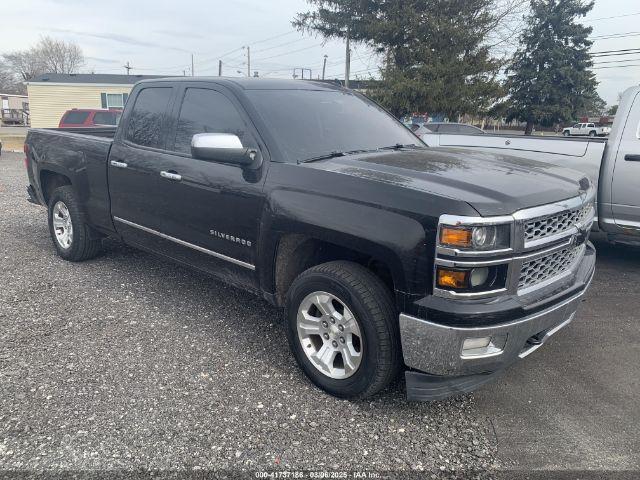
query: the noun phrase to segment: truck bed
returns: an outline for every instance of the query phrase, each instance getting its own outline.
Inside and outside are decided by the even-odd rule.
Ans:
[[[99,228],[113,230],[113,225],[110,217],[107,175],[107,163],[115,132],[113,128],[88,128],[84,129],[32,129],[28,132],[26,142],[29,146],[32,162],[28,170],[31,184],[35,187],[40,201],[46,201],[47,192],[42,190],[41,186],[43,171],[47,175],[72,175],[71,182],[76,188],[80,201],[84,203],[91,223]],[[35,172],[41,172],[38,176]]]

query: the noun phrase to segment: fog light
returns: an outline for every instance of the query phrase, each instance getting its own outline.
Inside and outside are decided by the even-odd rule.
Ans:
[[[468,338],[464,340],[462,347],[461,356],[463,358],[478,357],[487,357],[501,354],[505,347],[507,336],[505,335],[497,335],[493,336],[489,336],[476,338]]]
[[[486,266],[481,268],[474,268],[471,272],[470,279],[470,283],[472,287],[476,287],[485,284],[488,278],[489,274],[489,270]]]
[[[479,338],[469,338],[464,341],[463,346],[463,352],[467,350],[471,350],[475,349],[482,348],[489,346],[491,342],[491,337],[483,337]]]

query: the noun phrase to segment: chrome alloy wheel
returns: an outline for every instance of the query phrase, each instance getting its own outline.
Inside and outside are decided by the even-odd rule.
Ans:
[[[316,291],[306,296],[299,306],[297,316],[297,332],[302,348],[310,362],[323,374],[333,379],[345,379],[353,375],[360,365],[363,355],[363,340],[359,325],[354,315],[342,301],[332,294],[320,291]]]
[[[58,201],[54,206],[52,212],[52,219],[56,241],[63,249],[67,249],[71,247],[73,239],[73,227],[69,211],[66,205],[62,201]]]

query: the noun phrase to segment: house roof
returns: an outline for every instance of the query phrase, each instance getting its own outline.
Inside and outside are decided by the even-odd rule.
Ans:
[[[46,73],[35,77],[26,83],[36,83],[81,84],[105,84],[124,85],[129,84],[133,85],[139,81],[147,79],[163,78],[165,76],[157,75],[135,75],[113,74],[70,74]]]

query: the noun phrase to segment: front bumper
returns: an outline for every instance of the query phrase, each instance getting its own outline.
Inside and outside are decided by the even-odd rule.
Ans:
[[[488,381],[515,361],[528,355],[538,348],[555,333],[573,320],[581,297],[585,292],[593,276],[595,268],[595,253],[591,245],[576,273],[573,294],[531,314],[495,325],[472,327],[461,327],[442,324],[404,314],[400,315],[400,331],[405,364],[413,371],[406,372],[408,398],[416,400],[431,400],[473,390]],[[493,338],[490,348],[483,350],[462,350],[466,339]]]

